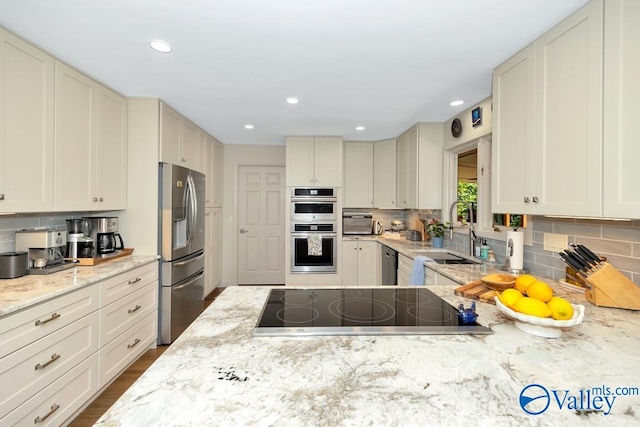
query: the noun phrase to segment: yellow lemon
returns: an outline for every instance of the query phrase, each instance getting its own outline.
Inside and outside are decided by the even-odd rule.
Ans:
[[[527,288],[529,285],[537,280],[535,277],[527,274],[524,274],[517,277],[516,280],[515,284],[515,288],[523,294],[525,293]]]
[[[566,300],[560,297],[552,297],[547,303],[547,305],[551,311],[551,317],[556,320],[569,320],[573,317],[574,309],[572,305]]]
[[[533,298],[527,297],[521,297],[515,304],[516,311],[528,315],[544,318],[551,316],[551,311],[547,305],[543,302],[539,300]]]
[[[528,286],[525,294],[529,297],[545,302],[549,301],[553,296],[553,291],[551,287],[547,283],[540,281],[535,281]]]
[[[499,297],[500,300],[503,304],[511,309],[515,310],[515,303],[524,296],[517,290],[513,288],[509,288],[502,292]]]

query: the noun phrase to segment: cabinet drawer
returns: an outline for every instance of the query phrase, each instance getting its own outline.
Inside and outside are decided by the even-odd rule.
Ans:
[[[156,341],[158,328],[157,325],[158,312],[154,311],[131,328],[116,338],[108,344],[99,350],[99,388],[103,387],[123,370],[130,363],[139,357],[150,345]]]
[[[7,426],[58,426],[62,424],[87,402],[98,390],[98,354],[94,354],[80,363],[57,380],[0,420],[0,425]]]
[[[156,280],[100,310],[100,332],[99,345],[102,347],[127,330],[149,314],[157,309],[158,293],[158,282]]]
[[[7,316],[0,319],[0,358],[5,356],[53,332],[98,309],[98,295],[97,286],[92,285],[53,299],[25,310]]]
[[[63,328],[5,357],[0,360],[0,384],[4,384],[0,389],[0,416],[5,415],[26,400],[51,383],[80,362],[98,350],[98,313],[94,312]]]
[[[103,307],[158,279],[158,270],[157,263],[153,262],[108,279],[100,283],[100,305]]]

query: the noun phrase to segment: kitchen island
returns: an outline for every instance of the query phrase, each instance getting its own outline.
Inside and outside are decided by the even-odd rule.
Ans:
[[[325,426],[348,425],[449,425],[462,422],[481,425],[612,425],[638,425],[640,421],[640,396],[608,396],[611,407],[591,394],[579,404],[575,397],[594,387],[640,387],[640,313],[596,307],[584,301],[581,294],[571,294],[571,301],[587,305],[584,323],[565,331],[560,339],[539,338],[520,331],[492,305],[478,303],[479,323],[492,328],[493,335],[405,336],[330,336],[297,338],[253,337],[252,332],[268,294],[268,287],[228,287],[220,296],[135,383],[96,424],[106,426],[312,425]],[[550,407],[539,415],[529,415],[520,406],[520,393],[530,384],[543,385],[551,394]],[[453,294],[453,286],[429,288],[453,305],[470,302]],[[532,388],[524,394],[533,398],[541,389]],[[564,408],[557,406],[552,390],[556,390]]]

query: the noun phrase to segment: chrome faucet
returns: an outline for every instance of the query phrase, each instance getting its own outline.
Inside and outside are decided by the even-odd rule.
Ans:
[[[474,219],[472,206],[469,202],[462,200],[455,200],[451,205],[449,211],[450,235],[450,239],[453,239],[453,210],[456,205],[460,203],[464,204],[468,207],[470,215],[469,243],[469,254],[472,258],[474,255],[474,244],[477,240],[474,229]]]

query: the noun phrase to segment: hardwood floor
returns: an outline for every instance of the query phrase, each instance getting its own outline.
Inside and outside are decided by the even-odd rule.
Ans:
[[[169,346],[158,346],[157,348],[149,350],[128,368],[81,413],[68,426],[75,427],[81,427],[92,426],[119,398],[153,363],[154,361],[164,353]],[[205,298],[205,309],[224,291],[225,287],[220,287],[213,290],[210,295]]]

